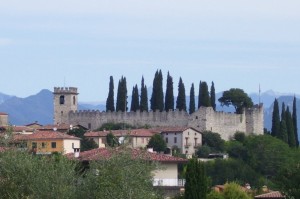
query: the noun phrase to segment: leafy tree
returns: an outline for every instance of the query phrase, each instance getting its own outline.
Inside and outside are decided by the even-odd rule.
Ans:
[[[224,197],[222,193],[216,191],[212,191],[207,195],[207,199],[224,199]]]
[[[194,85],[193,82],[190,90],[190,99],[189,110],[189,114],[191,114],[195,112],[195,96]]]
[[[247,160],[248,156],[247,149],[243,144],[242,142],[236,141],[228,141],[230,142],[226,142],[225,147],[227,154],[228,152],[229,157],[238,159],[243,160]]]
[[[108,133],[106,137],[106,141],[108,145],[108,146],[113,147],[115,147],[119,145],[118,139],[110,132],[111,133]]]
[[[77,128],[70,130],[66,133],[68,134],[76,137],[81,138],[80,145],[80,150],[81,152],[93,149],[98,148],[98,146],[96,142],[92,139],[85,137],[84,135],[86,132],[87,131],[82,128]]]
[[[253,107],[253,103],[251,99],[242,89],[236,88],[231,88],[230,90],[226,91],[224,91],[222,97],[221,97],[217,100],[221,103],[222,107],[224,105],[226,106],[233,105],[236,111],[236,113],[240,114],[242,113],[244,108],[248,108]]]
[[[139,110],[140,105],[139,104],[139,97],[138,88],[136,84],[134,88],[133,86],[132,95],[131,107],[131,111],[137,112],[135,111]]]
[[[206,175],[205,170],[203,163],[202,163],[195,158],[191,158],[193,159],[190,159],[187,165],[186,174],[185,193],[185,199],[206,199],[206,198],[208,191],[208,179]]]
[[[280,124],[279,107],[278,102],[276,98],[275,99],[273,109],[272,120],[272,124],[271,135],[275,137],[277,137],[279,135],[280,129]]]
[[[180,78],[178,88],[178,95],[176,103],[176,109],[180,109],[178,110],[183,111],[181,110],[186,111],[186,100],[185,89],[184,84],[181,77]]]
[[[234,135],[234,140],[235,140],[242,143],[245,141],[246,137],[245,133],[243,132],[236,132]]]
[[[147,146],[149,148],[153,148],[153,150],[158,152],[162,152],[166,150],[167,145],[165,141],[162,136],[163,135],[157,134],[156,134],[151,137]]]
[[[292,116],[289,110],[289,107],[287,107],[286,112],[286,119],[287,123],[286,121],[288,136],[288,143],[290,147],[296,147],[296,141],[294,131],[293,121]]]
[[[106,103],[106,109],[107,113],[109,111],[113,112],[115,111],[114,100],[114,87],[113,76],[110,76],[109,91]]]
[[[297,124],[297,111],[296,102],[296,98],[294,95],[293,102],[293,111],[292,115],[293,121],[294,131],[296,142],[296,146],[299,147],[298,131]]]
[[[226,184],[223,192],[224,198],[225,199],[251,199],[251,197],[245,192],[241,189],[240,185],[237,184],[237,183],[231,182],[233,183]]]
[[[204,81],[202,82],[200,82],[199,95],[199,102],[200,106],[208,107],[212,105],[209,103],[211,103],[209,94],[208,87],[207,83]]]
[[[214,111],[216,111],[216,101],[215,103],[216,98],[215,91],[214,82],[212,82],[211,87],[210,93],[210,97],[211,103],[210,103],[213,108]]]
[[[140,111],[143,111],[141,112],[146,111],[147,113],[148,109],[148,100],[147,87],[144,83],[144,77],[142,77],[141,86],[141,92],[140,107]]]
[[[165,111],[174,110],[174,102],[173,85],[173,79],[170,75],[168,71],[167,82],[166,88],[165,105]]]
[[[127,89],[126,78],[122,76],[120,80],[119,81],[117,97],[116,107],[116,111],[120,111],[124,112],[128,110],[127,107]]]
[[[150,100],[151,104],[151,110],[156,111],[156,110],[163,111],[164,105],[163,97],[164,99],[163,88],[162,83],[163,79],[161,70],[157,70],[155,74],[155,76],[153,82],[153,87],[152,96]]]
[[[196,153],[199,158],[208,158],[209,154],[213,153],[212,152],[212,151],[211,147],[210,147],[206,145],[202,145],[202,146],[198,148]]]
[[[203,131],[202,137],[203,141],[203,145],[205,145],[209,146],[212,150],[212,152],[223,152],[224,150],[224,146],[225,142],[221,137],[219,133],[212,132],[208,131],[204,132]]]

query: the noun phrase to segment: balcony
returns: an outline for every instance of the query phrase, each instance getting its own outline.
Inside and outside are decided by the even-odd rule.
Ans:
[[[185,184],[185,179],[154,179],[153,182],[153,186],[170,186],[183,187]]]

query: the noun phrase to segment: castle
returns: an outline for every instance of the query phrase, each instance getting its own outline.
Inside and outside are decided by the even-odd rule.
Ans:
[[[254,106],[253,108],[245,109],[242,114],[220,112],[214,111],[212,107],[200,107],[197,111],[190,115],[186,112],[177,110],[173,111],[163,112],[158,111],[140,112],[141,111],[133,112],[102,112],[93,110],[83,111],[78,111],[78,95],[77,88],[73,87],[63,88],[65,87],[55,87],[53,92],[54,96],[54,123],[57,124],[64,123],[76,125],[78,124],[90,129],[96,129],[105,123],[127,123],[138,127],[142,127],[146,125],[153,127],[168,127],[173,126],[188,127],[192,127],[201,132],[206,131],[218,132],[224,140],[228,140],[238,131],[243,132],[247,135],[254,134],[263,134],[264,123],[263,118],[263,108],[262,104]]]

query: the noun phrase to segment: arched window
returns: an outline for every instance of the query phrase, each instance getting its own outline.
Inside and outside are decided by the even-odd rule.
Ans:
[[[73,97],[73,105],[75,105],[76,101],[76,99],[74,95]]]
[[[59,99],[61,101],[59,101],[61,105],[65,103],[65,100],[64,95],[61,95]]]

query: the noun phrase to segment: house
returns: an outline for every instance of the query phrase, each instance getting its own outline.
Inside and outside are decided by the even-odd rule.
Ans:
[[[13,134],[32,134],[34,131],[34,129],[26,126],[17,126],[13,125],[15,126],[1,126],[0,129],[1,132],[11,132]]]
[[[157,129],[161,134],[167,143],[167,147],[171,149],[178,148],[179,151],[180,149],[180,153],[185,154],[189,157],[191,157],[196,151],[198,147],[202,145],[202,134],[197,130],[193,128],[189,127],[170,127],[166,128]]]
[[[52,131],[38,131],[32,134],[22,134],[14,135],[13,142],[20,148],[31,150],[35,153],[38,154],[50,154],[54,152],[63,153],[63,154],[68,153],[74,152],[74,148],[80,148],[80,138],[79,138],[65,134],[60,132]]]
[[[8,126],[8,114],[3,112],[0,112],[0,126]]]
[[[129,130],[116,130],[106,131],[86,132],[84,136],[92,139],[98,144],[99,148],[103,148],[106,147],[107,143],[106,138],[107,134],[112,133],[120,142],[125,141],[127,140],[123,140],[127,138],[129,145],[133,148],[145,148],[147,145],[150,139],[154,134],[155,133],[151,130],[147,129],[133,129]]]
[[[39,124],[36,120],[35,122],[28,124],[24,125],[30,128],[37,129],[41,128],[43,125]]]
[[[82,129],[86,130],[88,129],[80,125],[75,125],[63,123],[60,124],[51,124],[43,126],[42,125],[39,129],[38,127],[37,130],[42,131],[56,131],[64,133],[66,133],[70,130],[81,128],[84,128]]]
[[[258,195],[253,198],[257,199],[283,199],[287,198],[278,191],[270,191],[272,192],[261,194],[262,195]]]

